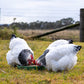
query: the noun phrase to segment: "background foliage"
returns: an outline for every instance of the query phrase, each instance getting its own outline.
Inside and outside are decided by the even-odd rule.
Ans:
[[[2,25],[1,28],[6,27],[14,29],[14,25],[15,26],[19,29],[23,29],[21,30],[28,29],[54,29],[59,28],[63,26],[66,26],[72,24],[80,22],[78,21],[74,21],[73,18],[64,18],[55,22],[45,22],[37,20],[36,22],[26,23],[22,22],[18,22],[18,23],[14,21],[14,23],[8,24],[10,25],[6,24]],[[78,27],[74,28],[77,29],[78,29]]]

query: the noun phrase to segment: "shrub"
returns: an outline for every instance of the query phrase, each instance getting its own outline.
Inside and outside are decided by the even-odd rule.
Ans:
[[[11,38],[12,33],[13,35],[13,30],[5,28],[4,29],[0,29],[0,39],[6,39],[6,40]]]

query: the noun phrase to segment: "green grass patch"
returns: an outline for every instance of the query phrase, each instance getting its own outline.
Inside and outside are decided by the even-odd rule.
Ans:
[[[82,48],[78,53],[77,55],[78,59],[77,65],[71,70],[70,71],[60,72],[56,73],[58,72],[54,72],[46,70],[41,70],[43,71],[37,70],[23,70],[22,68],[22,70],[12,67],[7,64],[6,55],[7,51],[8,53],[9,47],[9,40],[0,40],[0,84],[84,84],[84,43],[82,42],[76,42],[73,44],[81,45],[82,47]],[[42,41],[38,40],[30,41],[32,40],[27,40],[27,42],[34,52],[35,59],[39,57],[41,55],[51,42],[49,41]]]

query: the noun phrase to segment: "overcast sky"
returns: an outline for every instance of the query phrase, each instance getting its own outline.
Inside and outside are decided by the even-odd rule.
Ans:
[[[75,21],[76,19],[76,21],[80,19],[80,8],[84,8],[84,0],[0,0],[0,6],[1,10],[0,17],[0,23],[8,23],[8,24],[13,22],[13,18],[16,18],[16,22],[29,22],[27,23],[39,20],[40,21],[53,21],[51,22],[59,20],[63,18],[72,17]]]

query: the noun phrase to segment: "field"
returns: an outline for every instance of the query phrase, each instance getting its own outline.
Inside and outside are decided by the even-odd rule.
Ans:
[[[79,32],[80,34],[79,30],[66,30],[58,32],[48,35],[49,36],[46,36],[42,37],[41,40],[44,40],[42,39],[47,40],[45,39],[52,41],[50,40],[63,39],[71,39],[77,42],[78,40],[79,42]],[[53,30],[19,30],[17,31],[20,35],[21,33],[24,37],[25,35],[26,40],[27,38],[28,37],[35,36],[41,34],[51,31]]]
[[[16,34],[18,36],[23,38],[27,40],[29,39],[29,37],[35,36],[46,33],[47,32],[54,31],[52,30],[18,30],[20,29],[15,30],[4,28],[5,29],[1,29],[0,32],[0,39],[2,39],[6,40],[10,39],[12,33],[13,35],[13,33]],[[78,30],[68,30],[70,29],[58,32],[45,36],[41,37],[40,40],[44,40],[53,41],[59,39],[71,39],[76,42],[79,42],[79,35],[80,31]]]
[[[6,58],[6,54],[9,49],[8,46],[9,48],[9,40],[0,40],[0,84],[84,84],[84,43],[80,42],[74,42],[74,44],[81,45],[82,47],[82,48],[78,53],[77,55],[78,59],[77,65],[71,70],[70,71],[60,72],[54,72],[46,70],[41,70],[43,71],[37,70],[22,70],[12,67],[7,64]],[[34,52],[35,58],[35,59],[39,57],[51,42],[52,41],[44,41],[38,40],[30,41],[32,40],[27,40],[27,42]]]

